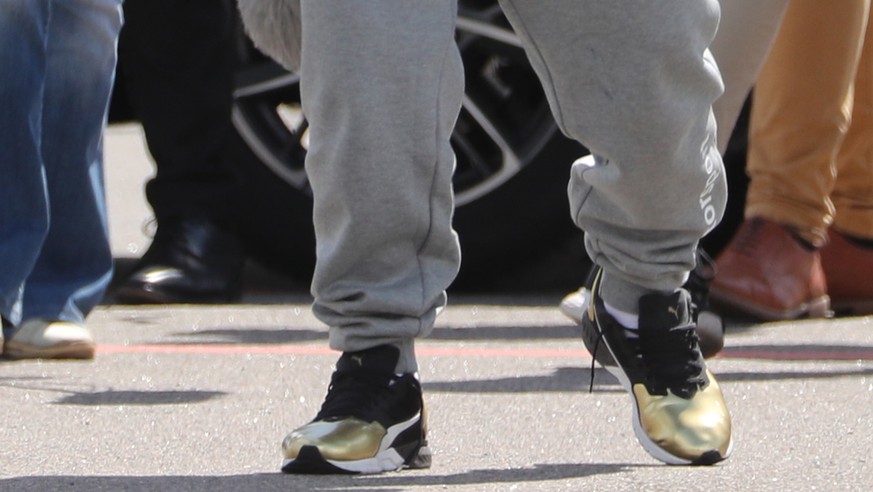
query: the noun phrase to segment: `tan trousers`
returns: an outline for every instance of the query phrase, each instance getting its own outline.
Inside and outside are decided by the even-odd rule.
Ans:
[[[760,216],[796,227],[802,236],[816,246],[826,242],[828,228],[832,225],[843,233],[873,240],[873,34],[866,36],[870,11],[870,0],[791,0],[782,26],[757,82],[750,125],[747,171],[751,180],[745,210],[746,217]]]

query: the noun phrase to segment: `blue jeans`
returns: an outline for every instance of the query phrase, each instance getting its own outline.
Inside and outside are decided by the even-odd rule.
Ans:
[[[79,323],[101,299],[112,275],[112,258],[109,244],[102,171],[102,139],[116,61],[116,42],[122,23],[121,0],[3,0],[0,4],[0,178],[0,314],[12,324],[38,317]]]

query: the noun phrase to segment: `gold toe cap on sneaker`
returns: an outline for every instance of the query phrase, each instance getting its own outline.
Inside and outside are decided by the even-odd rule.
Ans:
[[[636,384],[633,389],[638,405],[640,424],[645,435],[652,443],[673,458],[664,461],[675,464],[712,463],[727,458],[730,452],[731,442],[731,425],[730,416],[717,382],[708,370],[709,384],[687,399],[675,395],[668,391],[666,395],[651,395],[643,384]]]
[[[353,418],[331,421],[318,421],[312,422],[293,431],[284,438],[282,446],[285,459],[296,459],[303,446],[313,446],[317,448],[324,459],[345,461],[360,460],[374,457],[379,452],[382,441],[386,434],[385,428],[377,422],[369,423]]]

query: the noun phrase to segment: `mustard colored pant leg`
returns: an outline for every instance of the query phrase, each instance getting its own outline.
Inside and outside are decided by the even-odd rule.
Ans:
[[[837,178],[831,197],[835,209],[834,228],[845,234],[866,239],[873,239],[873,33],[868,23],[862,54],[855,79],[851,123],[837,158]]]
[[[825,242],[826,232],[833,219],[834,207],[829,197],[835,182],[836,157],[848,127],[850,116],[849,104],[870,7],[870,0],[842,0],[838,2],[822,2],[818,0],[793,0],[788,7],[781,29],[756,85],[750,127],[747,171],[751,179],[745,211],[746,217],[759,216],[794,226],[811,243],[820,245]]]

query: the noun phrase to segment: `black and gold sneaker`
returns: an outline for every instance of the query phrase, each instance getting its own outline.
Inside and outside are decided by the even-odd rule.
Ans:
[[[640,299],[640,326],[638,330],[628,330],[607,313],[599,293],[601,274],[599,267],[592,286],[592,297],[587,314],[582,323],[583,339],[592,356],[617,378],[633,400],[633,427],[639,442],[647,452],[660,461],[676,465],[708,465],[727,459],[732,447],[730,416],[717,381],[708,369],[700,350],[691,315],[691,303],[689,293],[682,289],[671,295],[647,295]]]
[[[404,468],[430,468],[430,455],[426,441],[426,428],[421,386],[415,374],[396,375],[394,371],[399,357],[398,349],[391,346],[380,346],[368,350],[344,353],[339,359],[324,403],[313,421],[293,431],[284,438],[282,445],[284,459],[282,471],[286,473],[315,474],[372,474]]]

